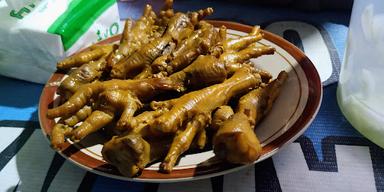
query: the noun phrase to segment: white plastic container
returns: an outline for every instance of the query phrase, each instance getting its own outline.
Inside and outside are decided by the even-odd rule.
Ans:
[[[355,0],[352,12],[344,60],[341,70],[337,94],[338,103],[343,113],[350,123],[361,133],[366,137],[378,145],[384,148],[384,0]]]

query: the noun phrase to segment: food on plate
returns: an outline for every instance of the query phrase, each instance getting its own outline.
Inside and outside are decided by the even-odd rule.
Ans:
[[[86,105],[78,111],[73,115],[66,119],[64,119],[64,123],[69,126],[73,127],[74,126],[78,123],[82,121],[88,117],[92,112],[92,107],[87,105]]]
[[[222,125],[222,124],[234,114],[234,112],[231,106],[225,105],[218,107],[214,113],[213,113],[212,117],[212,121],[210,127],[212,129],[216,132]]]
[[[194,28],[198,21],[193,22],[193,18],[199,20],[203,18],[211,13],[210,8],[208,8],[200,12],[193,12],[188,14],[180,13],[176,13],[169,18],[166,29],[162,35],[143,45],[138,50],[128,57],[123,58],[119,62],[112,66],[111,77],[116,78],[133,78],[145,69],[150,66],[155,59],[160,56],[168,53],[173,50],[177,43],[182,42],[182,40],[188,37],[193,32]],[[198,15],[196,18],[192,17],[196,14]]]
[[[62,150],[67,140],[78,142],[95,132],[105,133],[109,140],[103,144],[102,153],[104,160],[118,169],[122,175],[130,177],[138,176],[145,167],[156,161],[161,161],[160,172],[170,173],[181,156],[191,150],[196,151],[213,148],[216,156],[224,161],[243,164],[251,163],[258,159],[263,149],[254,131],[259,121],[269,112],[288,74],[282,70],[275,80],[269,72],[256,68],[250,60],[265,55],[274,54],[275,48],[258,43],[263,37],[263,31],[256,25],[245,37],[227,38],[227,31],[225,27],[216,28],[203,19],[214,12],[212,8],[184,13],[173,11],[173,0],[166,0],[163,9],[157,15],[150,5],[146,6],[141,17],[137,21],[127,20],[119,43],[110,45],[93,45],[84,51],[69,57],[58,63],[57,70],[68,73],[56,92],[61,96],[61,104],[47,111],[47,117],[56,121],[50,136],[53,148]]]
[[[63,123],[58,122],[53,128],[52,130],[51,137],[50,135],[52,147],[56,149],[60,149],[64,146],[65,142],[65,137],[69,136],[69,135],[73,129],[73,128],[67,125],[61,124]]]
[[[156,16],[152,9],[151,5],[146,5],[142,16],[135,22],[129,18],[125,23],[123,33],[122,33],[119,45],[116,51],[111,54],[108,61],[109,65],[113,66],[117,63],[122,59],[129,56],[143,45],[149,43],[150,39],[154,34],[154,30],[153,32]]]
[[[223,117],[218,127],[213,139],[213,143],[215,155],[222,159],[225,159],[230,162],[244,164],[253,162],[259,158],[262,148],[258,139],[254,131],[254,129],[257,124],[270,110],[273,103],[279,94],[282,85],[287,77],[287,73],[283,71],[279,74],[277,78],[265,86],[261,86],[251,91],[240,98],[237,107],[236,113],[229,115],[215,115],[219,117]],[[233,113],[232,110],[226,113]],[[218,110],[225,110],[222,108]]]
[[[94,61],[102,57],[108,56],[114,49],[116,47],[113,45],[93,45],[88,48],[88,50],[81,52],[78,53],[68,57],[61,61],[57,63],[57,69],[62,70],[66,70],[70,69],[74,67],[79,67],[82,65],[91,61]]]
[[[200,55],[205,54],[210,50],[208,49],[217,43],[218,37],[217,32],[213,26],[205,21],[198,22],[198,28],[190,36],[179,43],[175,50],[159,57],[152,63],[151,67],[154,72],[158,72],[163,71],[170,74],[183,68],[190,63]]]
[[[106,63],[107,65],[105,58],[100,58],[100,59],[86,63],[75,69],[70,72],[69,71],[68,77],[63,80],[60,85],[58,89],[58,94],[64,97],[65,98],[69,98],[74,92],[80,88],[80,86],[91,82],[101,77],[103,73],[106,68]]]

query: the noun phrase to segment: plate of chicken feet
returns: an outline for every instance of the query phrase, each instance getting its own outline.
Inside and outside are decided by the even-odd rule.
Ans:
[[[268,158],[300,136],[315,118],[322,99],[322,85],[315,67],[303,52],[285,40],[256,26],[251,26],[225,21],[203,20],[207,16],[213,14],[214,10],[210,8],[183,13],[173,10],[172,1],[166,0],[164,7],[159,13],[155,13],[150,5],[146,6],[141,17],[135,21],[128,19],[125,24],[123,33],[95,44],[58,62],[56,71],[44,87],[39,104],[39,118],[43,133],[57,152],[75,164],[94,173],[117,179],[147,182],[174,182],[206,178],[220,175],[235,171]]]

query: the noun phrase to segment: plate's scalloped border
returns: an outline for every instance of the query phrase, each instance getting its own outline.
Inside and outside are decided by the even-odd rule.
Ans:
[[[235,165],[226,163],[222,163],[206,166],[199,166],[195,168],[191,168],[176,170],[169,174],[165,174],[152,170],[144,170],[140,176],[136,178],[128,178],[120,175],[114,167],[99,160],[91,158],[72,145],[67,144],[63,150],[58,153],[80,167],[97,174],[117,179],[144,182],[174,182],[207,178],[232,172],[243,168],[250,165]],[[275,154],[278,150],[286,145],[291,143],[305,131],[315,117],[320,107],[322,96],[322,85],[317,71],[312,63],[301,50],[282,38],[267,31],[263,31],[265,39],[278,45],[286,51],[297,60],[304,72],[308,81],[309,91],[308,99],[302,115],[297,120],[287,132],[286,132],[263,148],[263,157],[254,163],[259,162]],[[44,88],[40,98],[39,109],[39,121],[44,135],[48,138],[54,125],[54,121],[46,118],[45,114],[47,113],[48,107],[53,101],[53,96],[57,88],[52,82],[58,82],[65,74],[55,73],[51,77]],[[246,25],[228,21],[219,21],[211,20],[209,22],[218,27],[223,25],[230,29],[246,32],[250,32],[253,27]],[[100,42],[100,44],[111,43],[119,40],[121,36],[115,36]]]

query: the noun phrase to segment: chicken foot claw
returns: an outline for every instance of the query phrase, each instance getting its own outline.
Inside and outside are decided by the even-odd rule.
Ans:
[[[114,50],[115,46],[113,45],[96,45],[89,47],[89,50],[83,51],[68,57],[61,61],[57,63],[57,69],[63,70],[67,70],[73,67],[78,67],[93,60],[96,60],[111,53]]]
[[[159,117],[155,119],[150,128],[153,133],[174,133],[182,127],[183,122],[189,118],[201,113],[206,114],[211,114],[216,108],[226,104],[232,97],[250,89],[257,87],[261,83],[261,79],[260,75],[252,73],[250,69],[246,68],[242,68],[237,71],[228,79],[222,83],[213,85],[200,90],[191,92],[184,95],[179,98],[173,100],[173,107]]]
[[[52,118],[64,116],[69,116],[74,114],[89,102],[92,97],[96,97],[104,91],[109,90],[114,90],[118,89],[123,90],[129,90],[136,96],[141,100],[146,100],[152,97],[160,91],[171,90],[179,90],[181,87],[177,81],[176,83],[166,78],[154,78],[152,79],[130,80],[112,80],[101,82],[98,81],[81,86],[66,102],[59,106],[48,110],[47,117],[52,119]]]
[[[260,87],[257,89],[253,90],[240,98],[237,111],[232,117],[222,123],[222,125],[218,130],[213,138],[214,152],[218,157],[232,163],[240,163],[242,164],[251,163],[258,159],[262,152],[262,148],[258,139],[254,131],[254,128],[257,124],[270,110],[273,103],[279,94],[282,85],[287,77],[287,73],[283,70],[274,81],[270,82],[266,87]]]
[[[71,133],[71,139],[76,142],[77,142],[84,138],[90,134],[95,132],[97,131],[109,123],[113,120],[114,116],[113,112],[107,112],[99,110],[97,110],[92,112],[90,116],[78,127],[74,129]]]
[[[179,131],[176,135],[173,140],[170,148],[167,155],[163,161],[160,166],[160,170],[164,172],[169,173],[171,172],[179,157],[182,154],[190,148],[191,144],[195,137],[197,133],[206,127],[207,123],[209,120],[209,115],[199,114],[190,121],[186,126],[185,130],[181,131]]]
[[[80,140],[91,133],[96,131],[105,126],[112,121],[116,113],[121,113],[121,115],[115,126],[114,131],[118,133],[125,132],[129,123],[132,119],[134,114],[138,109],[142,107],[141,103],[130,91],[118,90],[109,90],[111,91],[106,91],[100,94],[100,98],[101,102],[99,109],[91,114],[80,126],[73,131],[73,140]]]
[[[169,138],[164,138],[160,140],[144,140],[140,134],[132,133],[127,135],[121,136],[115,136],[109,141],[104,144],[102,151],[103,158],[109,163],[113,165],[119,169],[120,173],[126,176],[131,177],[136,175],[145,168],[146,165],[152,162],[161,158],[167,151],[172,140]]]
[[[65,137],[67,137],[70,133],[72,130],[72,128],[66,125],[59,123],[53,127],[51,135],[51,144],[54,149],[56,149],[60,150],[63,146],[65,142]]]

